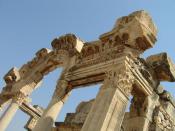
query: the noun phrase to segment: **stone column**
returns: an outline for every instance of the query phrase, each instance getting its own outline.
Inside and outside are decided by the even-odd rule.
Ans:
[[[116,71],[109,72],[107,73],[107,77],[104,82],[95,100],[94,104],[91,109],[81,131],[120,131],[122,122],[124,117],[125,111],[129,98],[130,93],[132,89],[132,83],[131,76],[124,70],[120,73],[119,71],[115,72]]]
[[[8,126],[10,123],[15,114],[19,108],[19,107],[22,103],[24,99],[24,95],[20,94],[16,94],[18,95],[14,95],[16,96],[13,98],[11,103],[7,109],[1,117],[0,120],[0,129],[1,131],[5,131]]]
[[[68,84],[67,81],[63,80],[60,80],[58,83],[57,87],[51,100],[47,108],[45,109],[43,114],[37,123],[36,126],[33,131],[51,131],[51,130],[56,119],[62,108],[64,104],[64,103],[67,99],[70,94],[71,93],[67,91]]]
[[[155,108],[155,106],[159,103],[158,100],[159,99],[158,95],[154,94],[150,96],[146,96],[137,94],[133,97],[131,104],[129,115],[129,118],[126,120],[125,125],[125,130],[128,131],[134,130],[135,131],[149,131],[150,124],[152,121],[153,116],[153,112]]]

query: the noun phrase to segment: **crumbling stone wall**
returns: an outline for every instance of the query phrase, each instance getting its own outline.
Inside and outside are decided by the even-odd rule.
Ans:
[[[175,129],[175,102],[173,98],[169,92],[165,90],[164,91],[162,86],[159,86],[156,91],[157,93],[155,97],[152,99],[156,101],[156,103],[152,110],[153,110],[152,117],[150,117],[151,122],[149,124],[149,129],[145,129],[145,131],[174,131]],[[76,111],[75,113],[67,113],[67,115],[64,122],[56,122],[55,125],[56,127],[53,128],[54,131],[80,131],[92,106],[94,102],[94,99],[93,99],[86,102],[82,102],[77,106]],[[139,128],[139,118],[143,117],[144,115],[144,111],[143,113],[144,108],[143,103],[144,105],[144,101],[143,97],[138,97],[136,96],[131,100],[130,111],[125,113],[125,116],[122,124],[121,131],[131,131],[131,130],[126,128],[126,127],[130,127],[129,125],[137,124],[136,125],[135,131],[140,131],[136,129]],[[158,100],[155,99],[159,98],[158,99]],[[130,120],[131,118],[132,122]]]

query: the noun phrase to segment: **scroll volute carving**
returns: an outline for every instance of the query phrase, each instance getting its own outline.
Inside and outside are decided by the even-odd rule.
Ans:
[[[60,37],[53,40],[51,44],[54,50],[65,50],[69,52],[69,56],[70,54],[71,56],[77,54],[75,53],[81,52],[82,49],[84,44],[82,43],[85,43],[73,34],[67,34],[65,35]]]
[[[4,79],[7,85],[11,84],[19,80],[20,79],[20,75],[18,69],[15,67],[14,67],[11,69],[10,70],[4,77]]]

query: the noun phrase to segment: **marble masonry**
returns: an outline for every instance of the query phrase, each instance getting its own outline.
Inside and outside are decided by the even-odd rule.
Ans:
[[[54,39],[51,43],[52,49],[43,48],[36,53],[34,58],[19,68],[14,67],[7,72],[4,77],[5,85],[0,94],[0,107],[9,106],[0,118],[0,130],[5,131],[18,109],[22,110],[31,117],[24,126],[28,131],[175,131],[175,103],[173,98],[169,92],[165,90],[161,83],[162,81],[173,82],[175,81],[175,66],[165,51],[158,54],[152,55],[146,58],[142,58],[141,55],[150,48],[152,48],[157,40],[157,29],[148,13],[142,10],[131,13],[127,16],[122,17],[117,20],[112,30],[99,36],[99,39],[94,41],[86,42],[82,40],[73,34],[67,34]],[[75,113],[68,113],[64,122],[55,122],[64,104],[71,94],[71,91],[80,88],[86,88],[86,87],[97,83],[101,83],[101,86],[97,95],[96,98],[86,102],[81,102],[76,109]],[[63,68],[63,72],[57,82],[52,98],[45,109],[36,105],[32,105],[30,98],[30,96],[34,90],[40,86],[44,76],[58,68]],[[130,102],[129,109],[127,109],[129,104]]]

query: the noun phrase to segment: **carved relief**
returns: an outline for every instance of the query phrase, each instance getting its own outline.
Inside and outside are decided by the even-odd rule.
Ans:
[[[175,127],[175,126],[174,122],[166,111],[160,106],[159,106],[155,108],[153,116],[153,123],[154,125],[159,127],[159,130],[166,131],[174,131]]]
[[[73,34],[67,34],[65,35],[60,37],[53,40],[51,44],[54,50],[64,50],[68,51],[70,56],[72,56],[76,54],[81,51],[82,48],[84,44],[83,44],[84,42],[82,41],[77,37]]]
[[[107,72],[106,73],[106,78],[104,82],[104,86],[103,84],[102,89],[104,88],[108,88],[109,86],[114,88],[118,88],[127,96],[129,96],[131,93],[133,86],[132,88],[134,81],[134,77],[131,72],[127,69],[126,70],[124,69],[125,70],[119,69],[121,70],[111,70]]]
[[[11,84],[19,80],[20,79],[20,75],[18,69],[15,67],[13,67],[4,77],[4,79],[6,83],[7,84]]]
[[[87,57],[83,57],[87,52],[86,53],[83,49],[82,51],[83,51],[78,57],[77,55],[76,63],[71,69],[70,67],[70,71],[76,70],[77,69],[86,67],[97,64],[109,61],[110,60],[114,59],[120,56],[120,55],[125,49],[125,47],[121,45],[120,45],[116,47],[102,52],[99,50],[100,52],[95,54],[91,54],[91,55]]]
[[[135,12],[128,16],[123,17],[118,20],[115,26],[111,31],[100,36],[99,40],[85,43],[78,38],[73,34],[68,34],[55,39],[52,42],[53,51],[44,48],[38,51],[33,59],[21,67],[22,68],[18,71],[15,67],[7,73],[4,78],[7,84],[4,89],[6,92],[2,92],[2,100],[11,99],[20,105],[24,102],[26,98],[33,90],[42,79],[46,75],[60,66],[66,68],[66,73],[73,73],[70,71],[76,71],[76,69],[80,69],[82,76],[80,75],[79,79],[63,79],[63,77],[58,81],[54,96],[53,97],[64,102],[73,87],[84,86],[90,83],[102,82],[105,79],[103,87],[100,89],[109,88],[118,88],[127,98],[131,93],[136,76],[133,72],[135,71],[139,74],[138,79],[147,85],[150,85],[150,88],[154,88],[158,86],[160,80],[175,81],[175,73],[173,65],[167,55],[165,54],[157,56],[157,59],[152,59],[148,58],[147,61],[139,57],[140,54],[155,44],[157,31],[149,15],[143,11],[138,12]],[[151,111],[154,107],[152,103],[150,104],[148,97],[140,95],[134,95],[134,96],[131,102],[130,113],[130,117],[143,116],[147,115],[152,116]],[[174,130],[174,122],[169,114],[164,110],[159,107],[155,107],[153,119],[153,123],[159,126],[163,130]],[[105,75],[103,71],[98,70],[99,72],[94,71],[94,75],[89,75],[86,67],[91,66],[90,68],[94,70],[98,68],[99,64],[106,64],[105,71],[108,70]],[[166,101],[170,101],[170,97],[167,93],[159,91],[160,98]],[[31,127],[36,124],[36,119],[32,118],[29,124]],[[125,66],[119,69],[113,62],[119,60],[118,64]],[[119,61],[123,57],[128,57],[129,61]],[[134,127],[129,130],[135,131],[139,131],[138,127]],[[17,93],[19,90],[24,92],[26,94]],[[127,66],[132,68],[126,68],[125,65],[127,62]],[[17,88],[12,92],[12,87]],[[152,94],[156,90],[150,90]],[[82,124],[84,121],[84,116],[81,122]],[[76,118],[81,120],[81,117]],[[124,128],[120,129],[124,131]]]

